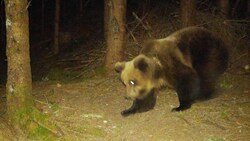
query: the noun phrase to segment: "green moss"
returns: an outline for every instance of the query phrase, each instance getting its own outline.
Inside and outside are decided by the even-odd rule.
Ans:
[[[31,131],[30,130],[30,134],[28,136],[29,139],[38,140],[48,141],[52,141],[56,139],[51,136],[51,132],[47,130],[47,129],[40,126],[38,126],[36,127]]]
[[[50,105],[51,109],[55,112],[61,109],[58,105],[58,104],[55,103]]]
[[[27,85],[18,84],[20,85],[15,85],[14,88],[9,88],[7,92],[8,113],[10,119],[13,123],[13,124],[17,125],[21,124],[22,125],[26,123],[26,122],[29,118],[33,110],[33,108],[32,110],[34,103],[31,94],[31,87]],[[6,86],[9,87],[14,87],[12,86]]]
[[[225,139],[219,137],[211,136],[203,140],[206,141],[225,141]]]
[[[22,108],[17,111],[17,115],[15,118],[14,124],[18,125],[20,126],[22,130],[26,132],[28,136],[28,138],[38,140],[43,140],[48,141],[56,139],[54,134],[52,132],[40,125],[39,124],[39,123],[50,129],[57,131],[57,129],[56,125],[50,122],[47,116],[39,112],[37,109],[33,108]]]
[[[99,128],[91,128],[87,130],[86,131],[86,132],[92,135],[99,136],[97,137],[101,137],[105,136],[106,133],[101,129]]]
[[[220,113],[220,117],[223,119],[228,119],[229,118],[229,114],[228,111],[224,111]]]
[[[93,127],[88,127],[84,126],[86,127],[80,127],[75,130],[78,131],[78,132],[88,134],[94,136],[100,137],[104,137],[106,134],[106,132],[102,129],[95,127],[91,128]]]
[[[34,109],[31,115],[31,119],[29,123],[28,124],[29,136],[27,136],[31,139],[40,140],[51,141],[56,139],[56,135],[49,130],[57,131],[58,130],[56,125],[49,120],[48,116],[45,115],[41,113],[36,109]]]
[[[7,91],[8,115],[14,127],[19,128],[25,132],[26,134],[27,132],[28,137],[32,138],[36,140],[54,140],[55,138],[55,134],[54,134],[49,130],[51,129],[54,131],[58,131],[56,125],[49,121],[48,117],[36,109],[34,105],[35,105],[31,94],[31,86],[27,85],[17,84],[15,85],[7,85],[8,90]],[[49,128],[44,128],[47,127]]]
[[[233,87],[232,80],[226,79],[226,78],[221,81],[219,86],[222,88],[228,89]]]
[[[22,108],[20,111],[20,108],[17,112],[17,116],[16,116],[14,124],[19,125],[20,125],[21,129],[27,133],[28,137],[28,138],[36,140],[43,140],[48,141],[55,140],[56,138],[56,137],[49,129],[53,129],[53,130],[57,131],[57,129],[56,125],[50,122],[47,116],[39,112],[37,109],[33,108]],[[45,128],[43,127],[47,127],[49,128]],[[44,126],[41,126],[42,125]]]

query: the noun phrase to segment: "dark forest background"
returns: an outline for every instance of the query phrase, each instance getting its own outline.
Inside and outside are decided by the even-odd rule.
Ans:
[[[83,76],[87,74],[79,73],[91,66],[87,63],[90,59],[92,54],[99,51],[99,61],[95,60],[94,68],[102,63],[104,54],[101,54],[105,49],[103,25],[104,21],[104,0],[60,0],[60,24],[59,37],[60,51],[58,55],[54,56],[51,50],[53,43],[53,37],[55,5],[55,1],[47,0],[31,0],[29,4],[30,35],[31,61],[34,80],[46,80],[49,75],[53,72],[57,74],[52,74],[51,79],[61,75],[72,77]],[[126,24],[127,32],[127,42],[126,46],[127,54],[127,58],[131,57],[139,51],[138,45],[145,40],[151,38],[162,38],[181,28],[180,11],[180,0],[127,0],[127,20]],[[247,49],[246,45],[249,44],[249,4],[248,0],[229,0],[229,11],[226,15],[220,11],[217,0],[197,0],[197,13],[194,19],[198,25],[203,26],[221,34],[227,41],[233,43],[233,46],[238,46],[243,53],[238,52],[237,55],[239,56],[248,57],[245,55]],[[5,22],[4,1],[1,0],[0,7],[1,11],[0,14],[1,40],[0,45],[1,49],[0,60],[0,81],[3,85],[6,81],[6,35]],[[144,21],[142,23],[138,22],[138,18]],[[243,65],[247,63],[243,61]],[[60,71],[63,67],[63,72]],[[103,71],[98,68],[100,72]],[[52,68],[51,66],[57,66]]]

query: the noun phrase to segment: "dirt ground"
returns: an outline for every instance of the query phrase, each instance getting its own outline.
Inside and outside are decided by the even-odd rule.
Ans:
[[[219,96],[210,100],[193,104],[192,108],[186,111],[177,113],[171,112],[171,108],[176,107],[178,103],[175,91],[167,89],[159,93],[157,97],[157,102],[154,109],[143,113],[139,113],[126,117],[121,117],[120,112],[131,105],[131,101],[125,100],[125,87],[119,82],[118,77],[106,78],[94,78],[81,82],[64,84],[55,82],[35,82],[33,88],[33,92],[37,106],[41,111],[49,116],[58,126],[64,134],[64,135],[57,140],[92,141],[249,141],[250,137],[250,76],[244,75],[224,75],[220,81],[217,92]],[[17,138],[11,130],[5,128],[7,122],[1,114],[0,125],[1,135],[4,140],[16,140]],[[4,109],[4,97],[1,100],[1,113]],[[4,91],[1,88],[1,93]]]

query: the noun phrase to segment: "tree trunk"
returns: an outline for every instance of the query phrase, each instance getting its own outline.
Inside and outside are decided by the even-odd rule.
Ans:
[[[196,2],[198,1],[194,0],[181,0],[181,15],[182,27],[186,27],[195,25],[196,23]]]
[[[218,0],[217,2],[219,3],[217,4],[219,8],[219,12],[221,15],[222,16],[226,18],[229,18],[229,14],[230,16],[229,11],[230,9],[229,0]]]
[[[1,37],[0,42],[0,84],[6,80],[5,76],[6,72],[5,61],[5,48],[6,42],[5,44],[6,39],[5,36],[6,38],[5,33],[5,16],[4,7],[4,3],[0,3],[0,18],[1,22],[0,35],[1,36],[0,39]]]
[[[107,43],[108,32],[109,28],[109,24],[110,22],[109,21],[109,17],[111,9],[109,9],[109,4],[110,0],[104,0],[104,38]]]
[[[55,12],[54,27],[54,53],[56,56],[59,52],[59,32],[60,16],[60,0],[55,0]]]
[[[19,127],[26,122],[28,122],[24,120],[28,120],[34,105],[31,93],[32,91],[31,69],[30,64],[29,39],[29,24],[27,4],[27,0],[5,0],[6,10],[6,22],[7,44],[7,51],[8,71],[8,75],[6,88],[7,92],[7,113],[10,120],[15,127]]]
[[[32,95],[32,87],[31,68],[30,63],[29,40],[29,26],[28,7],[27,0],[5,0],[6,19],[7,51],[8,72],[6,89],[7,93],[7,113],[8,117],[15,129],[20,129],[29,135],[35,137],[39,140],[53,140],[55,136],[51,136],[54,135],[61,136],[62,134],[61,130],[53,123],[47,119],[47,117],[40,113],[35,107],[34,101]]]
[[[126,10],[126,0],[105,0],[105,6],[104,23],[104,29],[106,33],[105,35],[107,47],[106,59],[105,62],[106,74],[109,75],[113,74],[114,65],[117,61],[121,61],[123,58],[123,51],[125,38],[125,34]],[[106,7],[107,5],[108,3],[108,7]]]

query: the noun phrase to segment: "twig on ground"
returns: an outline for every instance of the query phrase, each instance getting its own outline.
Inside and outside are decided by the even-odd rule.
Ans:
[[[178,118],[183,120],[183,121],[189,125],[192,125],[188,120],[180,116],[177,116]]]
[[[245,53],[241,55],[237,58],[229,65],[228,70],[231,70],[233,65],[238,62],[241,58],[248,55],[249,54]]]
[[[64,135],[64,134],[60,128],[58,127],[57,126],[58,130],[59,131],[56,131],[50,128],[39,122],[34,119],[31,121],[33,121],[39,125],[40,126],[48,130],[52,133],[55,134],[55,135],[60,137]]]
[[[49,106],[51,105],[46,103],[47,102],[40,101],[36,99],[35,100],[36,102]],[[65,106],[59,105],[59,107],[66,109],[74,110],[74,108]]]
[[[34,99],[35,101],[41,104],[48,105],[47,103],[36,99]]]
[[[223,130],[226,130],[226,128],[216,123],[209,120],[204,120],[204,124],[205,123],[209,125],[211,125]]]

